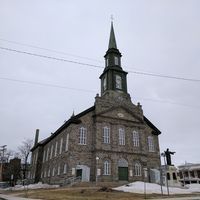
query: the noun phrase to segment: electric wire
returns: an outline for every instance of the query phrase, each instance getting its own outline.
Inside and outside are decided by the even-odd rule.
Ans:
[[[98,62],[101,63],[102,63],[102,62],[96,59],[91,58],[77,55],[68,53],[61,51],[51,49],[37,46],[23,43],[18,42],[14,41],[1,38],[0,39],[0,40],[5,42],[19,45],[24,46],[30,47],[33,48],[47,51],[52,52],[59,54],[67,55],[70,56],[79,58],[84,59],[85,59]]]
[[[10,51],[14,52],[28,55],[33,56],[49,59],[54,60],[65,62],[67,62],[75,64],[87,66],[95,68],[104,68],[103,66],[97,65],[81,62],[70,60],[62,58],[60,58],[38,54],[25,51],[18,50],[10,48],[8,48],[0,46],[0,49],[8,51]],[[132,73],[140,75],[150,76],[163,78],[179,80],[184,81],[196,82],[200,82],[200,79],[189,78],[174,76],[159,74],[146,72],[138,71],[129,71],[127,72]]]

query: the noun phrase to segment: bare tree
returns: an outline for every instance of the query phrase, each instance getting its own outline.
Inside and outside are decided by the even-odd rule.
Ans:
[[[19,153],[23,163],[23,179],[26,179],[26,176],[28,161],[31,149],[33,145],[33,140],[29,139],[25,139],[22,143],[23,144],[18,147]]]

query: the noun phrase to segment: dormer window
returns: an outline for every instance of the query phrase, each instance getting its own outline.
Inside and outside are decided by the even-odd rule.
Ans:
[[[119,65],[119,58],[115,56],[114,59],[114,63],[115,65]]]
[[[103,79],[103,90],[104,92],[107,88],[107,80],[106,75]]]
[[[106,60],[106,68],[109,64],[109,61],[107,57]]]
[[[117,75],[116,76],[116,89],[122,89],[122,80],[121,76]]]

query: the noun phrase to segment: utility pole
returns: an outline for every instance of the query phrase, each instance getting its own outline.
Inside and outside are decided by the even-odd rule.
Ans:
[[[1,160],[0,167],[0,181],[3,181],[3,168],[4,158],[4,154],[6,150],[6,146],[8,145],[2,145],[4,146],[0,146],[1,149],[0,150],[2,153],[1,159],[0,162]]]

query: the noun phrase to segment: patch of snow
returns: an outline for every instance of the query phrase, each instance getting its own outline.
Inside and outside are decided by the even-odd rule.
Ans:
[[[43,184],[40,182],[36,184],[25,185],[27,186],[19,185],[15,185],[15,187],[11,187],[4,189],[7,190],[20,190],[35,189],[43,189],[58,188],[59,186],[60,185],[55,185]]]
[[[115,190],[127,192],[137,193],[144,194],[145,186],[146,188],[146,194],[161,194],[161,186],[157,184],[151,183],[147,183],[136,181],[138,182],[134,182],[127,185],[121,186],[116,188],[112,188]],[[190,184],[192,185],[187,185],[187,187],[183,188],[173,187],[169,187],[169,194],[187,194],[191,193],[200,192],[200,184]],[[162,186],[163,192],[163,194],[167,194],[167,188],[166,186]]]

